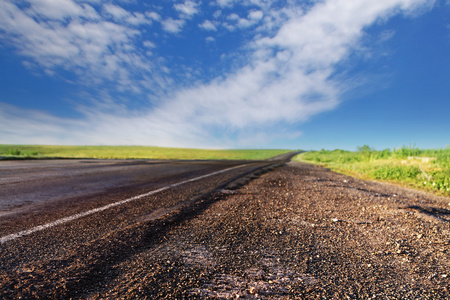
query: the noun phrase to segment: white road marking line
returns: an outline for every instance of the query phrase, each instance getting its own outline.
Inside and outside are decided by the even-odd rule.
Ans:
[[[136,200],[140,199],[144,197],[150,196],[169,189],[191,182],[219,174],[224,173],[228,171],[246,166],[247,165],[241,165],[230,168],[218,171],[195,178],[184,181],[166,186],[159,189],[123,200],[113,203],[97,208],[83,212],[67,217],[59,219],[55,221],[42,225],[37,226],[30,229],[24,230],[17,233],[11,234],[0,238],[0,243],[2,244],[9,241],[49,228],[69,222],[80,218],[89,215],[114,207]]]

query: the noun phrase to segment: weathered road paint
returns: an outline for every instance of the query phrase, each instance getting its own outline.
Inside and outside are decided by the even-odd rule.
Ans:
[[[69,222],[80,218],[86,216],[102,211],[136,200],[159,193],[166,190],[183,185],[184,184],[195,181],[212,176],[227,172],[234,169],[241,168],[247,165],[240,165],[230,168],[229,168],[204,175],[177,183],[166,186],[159,189],[123,200],[100,207],[76,214],[63,218],[57,220],[46,224],[41,225],[25,230],[12,234],[7,235],[0,238],[0,243],[2,244],[6,242],[11,241],[24,236],[49,228]]]

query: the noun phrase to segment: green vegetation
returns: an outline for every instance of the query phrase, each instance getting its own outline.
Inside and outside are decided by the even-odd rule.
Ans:
[[[32,145],[0,145],[0,159],[18,159],[41,158],[86,158],[109,159],[175,159],[194,160],[198,159],[203,160],[213,159],[260,160],[265,159],[288,152],[290,150],[216,150],[194,149],[172,148],[137,146],[54,146]]]
[[[15,157],[20,157],[27,158],[34,157],[38,155],[38,152],[34,151],[27,151],[21,150],[17,148],[9,148],[5,149],[1,149],[0,152],[0,156]]]
[[[340,150],[326,151],[326,150],[306,152],[299,155],[294,159],[300,161],[311,162],[325,166],[336,171],[366,179],[372,179],[381,180],[434,192],[441,195],[450,196],[450,148],[448,145],[446,149],[429,149],[425,150],[412,147],[404,147],[392,150],[388,149],[380,151],[375,150],[366,145],[364,145],[355,152]]]

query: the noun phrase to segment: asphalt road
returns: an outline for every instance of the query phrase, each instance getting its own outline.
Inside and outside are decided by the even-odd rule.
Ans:
[[[129,184],[130,188],[111,185],[106,189],[49,203],[47,210],[32,209],[2,217],[4,224],[10,224],[12,228],[1,227],[5,234],[44,224],[55,224],[55,220],[64,220],[75,213],[106,207],[102,210],[28,234],[0,243],[0,299],[306,299],[448,299],[450,282],[450,254],[449,199],[388,184],[364,181],[334,173],[324,168],[302,163],[285,163],[279,158],[271,161],[249,162],[159,162],[185,167],[191,171],[174,171],[177,175],[160,178],[158,182],[137,181]],[[199,168],[194,175],[190,163]],[[155,162],[133,162],[150,165]]]
[[[138,196],[144,198],[142,203],[133,200],[132,208],[141,212],[130,216],[122,216],[128,224],[145,215],[159,210],[159,214],[179,206],[195,197],[214,190],[254,170],[283,162],[293,154],[288,154],[266,161],[189,161],[135,160],[42,160],[20,161],[0,161],[0,238],[50,223],[78,214],[97,209]],[[152,195],[142,196],[162,188],[173,189],[165,193],[177,192],[177,196],[163,201]],[[144,205],[148,208],[142,212],[138,205]],[[170,188],[171,185],[180,183],[184,186]],[[102,227],[109,226],[107,222],[103,222]],[[196,179],[203,176],[209,176],[207,178]]]
[[[259,174],[283,164],[295,154],[291,153],[265,161],[199,161],[67,160],[0,161],[0,298],[57,298],[76,297],[82,287],[69,288],[70,282],[79,275],[60,276],[59,272],[65,272],[70,268],[70,274],[85,274],[86,260],[92,255],[106,255],[101,261],[120,261],[129,250],[134,248],[133,244],[136,239],[152,239],[167,230],[166,222],[170,219],[183,220],[188,216],[202,211],[202,202],[214,193],[228,193],[231,189],[238,188]],[[128,238],[125,243],[116,240],[116,234],[126,234]],[[101,246],[97,249],[91,249],[84,251],[86,245]],[[64,293],[58,293],[62,282]]]

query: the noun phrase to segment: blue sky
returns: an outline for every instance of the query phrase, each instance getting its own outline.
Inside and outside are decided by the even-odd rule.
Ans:
[[[126,0],[109,1],[87,0],[0,0],[0,144],[128,145],[217,148],[355,149],[364,144],[380,149],[414,145],[421,148],[440,148],[450,144],[450,0],[323,0],[319,1],[219,0],[210,1],[184,0],[148,1]]]

